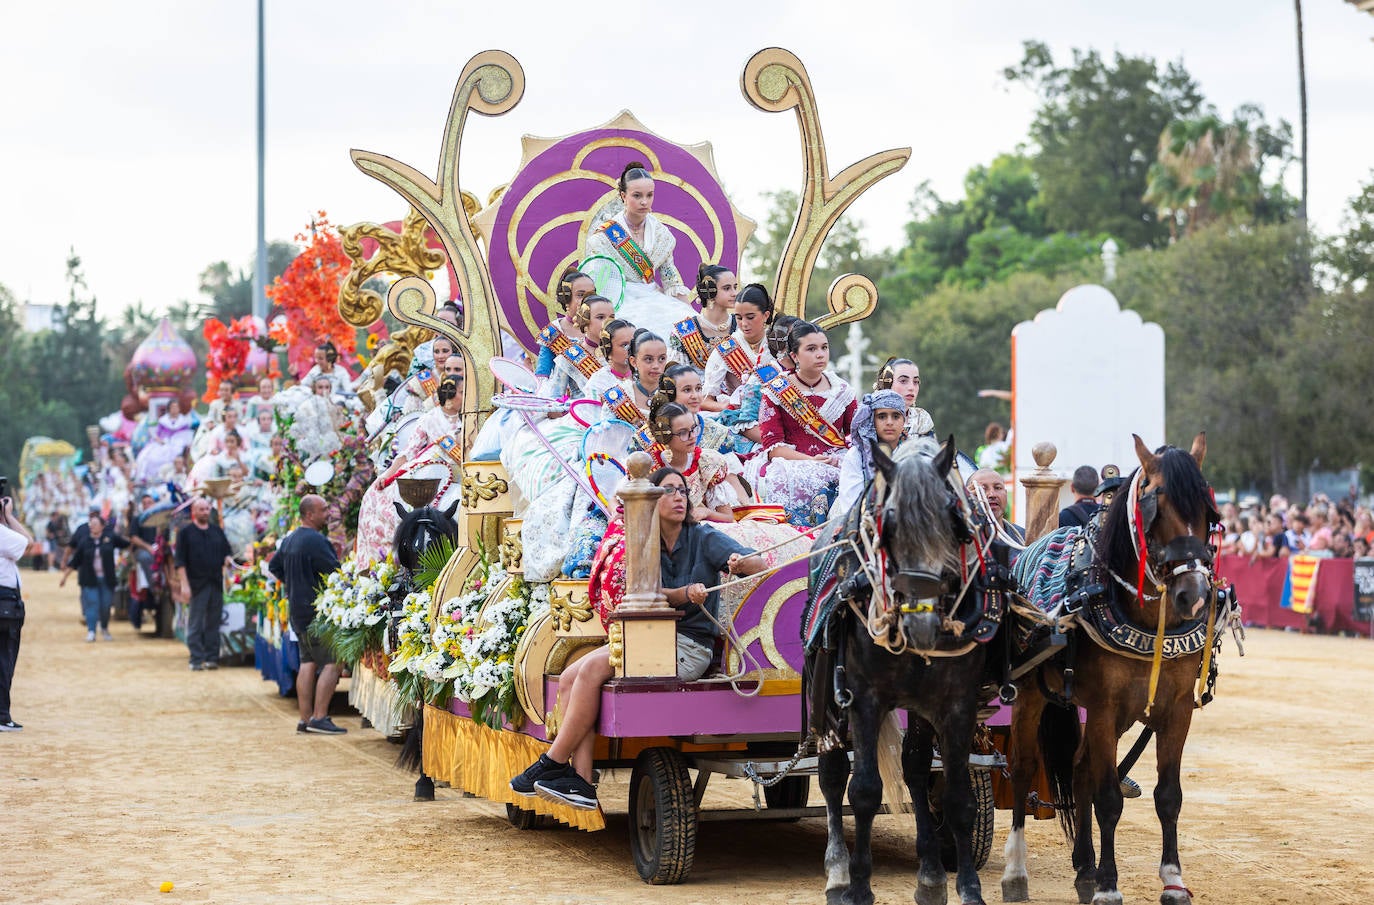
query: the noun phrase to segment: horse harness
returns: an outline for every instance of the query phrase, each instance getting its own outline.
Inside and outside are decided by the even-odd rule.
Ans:
[[[875,476],[858,503],[850,509],[835,534],[848,542],[831,548],[811,562],[808,600],[802,623],[802,640],[815,665],[806,678],[810,693],[802,695],[804,711],[810,704],[810,722],[821,752],[843,746],[847,728],[846,711],[853,699],[846,682],[846,645],[848,632],[862,626],[876,644],[894,654],[910,653],[929,661],[933,657],[958,657],[994,638],[1006,612],[1006,592],[1011,586],[1008,573],[991,557],[992,540],[981,544],[979,534],[970,525],[957,495],[951,492],[946,507],[962,555],[959,570],[946,569],[941,575],[900,567],[893,573],[884,547],[886,512],[880,501],[886,486],[881,476]],[[901,627],[901,615],[933,611],[942,617],[942,630],[933,650],[910,648]],[[893,606],[894,590],[911,602]],[[970,546],[975,551],[976,561],[968,561]],[[819,681],[829,675],[831,682]]]

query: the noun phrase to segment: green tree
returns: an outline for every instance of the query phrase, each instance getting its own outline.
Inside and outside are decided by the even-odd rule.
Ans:
[[[11,337],[0,360],[0,476],[9,477],[12,486],[17,486],[19,457],[26,437],[27,413],[32,404],[36,388],[35,374],[28,361],[28,335],[23,332],[17,300],[7,287],[0,283],[0,336]]]
[[[1150,167],[1148,187],[1143,199],[1153,205],[1173,240],[1222,219],[1244,222],[1283,222],[1291,218],[1295,203],[1282,186],[1283,171],[1291,160],[1292,128],[1285,120],[1272,127],[1265,121],[1260,107],[1244,104],[1229,123],[1212,112],[1196,118],[1173,120],[1160,136],[1157,161]]]
[[[199,283],[200,292],[210,300],[203,304],[203,315],[216,317],[225,322],[252,313],[252,298],[253,262],[248,267],[235,270],[224,260],[209,264],[201,273]],[[271,241],[267,245],[268,267],[267,279],[269,284],[281,275],[301,250],[292,243],[283,241]]]
[[[1371,171],[1371,178],[1349,202],[1341,224],[1342,231],[1325,244],[1320,257],[1326,276],[1339,287],[1358,289],[1367,286],[1374,275],[1374,171]]]
[[[1292,491],[1296,465],[1305,465],[1327,442],[1330,432],[1345,429],[1339,424],[1317,425],[1314,431],[1301,430],[1303,404],[1285,401],[1285,388],[1293,382],[1294,356],[1307,359],[1300,367],[1321,369],[1321,348],[1298,349],[1299,312],[1307,311],[1315,293],[1307,277],[1308,243],[1306,231],[1296,224],[1239,229],[1218,223],[1163,251],[1140,250],[1123,256],[1112,288],[1122,305],[1161,325],[1166,338],[1166,408],[1169,440],[1183,446],[1199,429],[1208,431],[1208,476],[1219,486],[1260,486]]]
[[[1006,80],[1026,85],[1038,93],[1041,103],[1031,127],[1031,138],[1036,146],[1033,161],[1039,183],[1045,223],[1050,230],[1111,234],[1130,247],[1162,244],[1169,233],[1143,198],[1159,135],[1171,121],[1191,117],[1202,109],[1203,97],[1180,61],[1161,68],[1152,58],[1117,54],[1108,62],[1095,51],[1074,50],[1072,66],[1058,66],[1046,44],[1028,40],[1020,63],[1004,70]]]

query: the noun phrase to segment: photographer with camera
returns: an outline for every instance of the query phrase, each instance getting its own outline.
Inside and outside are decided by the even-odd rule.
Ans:
[[[17,516],[6,478],[0,478],[0,731],[19,731],[23,727],[12,719],[10,708],[10,690],[18,655],[25,610],[20,591],[18,560],[26,553],[33,541],[32,535]]]

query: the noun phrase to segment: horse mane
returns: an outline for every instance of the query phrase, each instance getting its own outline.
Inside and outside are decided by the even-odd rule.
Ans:
[[[895,467],[886,506],[891,512],[891,530],[913,549],[918,559],[952,565],[958,550],[946,508],[948,485],[945,479],[936,472],[932,458],[941,451],[939,444],[928,438],[918,438],[902,443],[893,456]]]
[[[1210,489],[1197,463],[1187,451],[1167,445],[1156,450],[1160,472],[1170,503],[1182,519],[1191,524],[1206,514],[1210,506]],[[1138,471],[1138,466],[1127,477],[1109,507],[1096,543],[1096,559],[1118,573],[1130,578],[1138,564],[1127,518],[1133,501],[1128,490]]]

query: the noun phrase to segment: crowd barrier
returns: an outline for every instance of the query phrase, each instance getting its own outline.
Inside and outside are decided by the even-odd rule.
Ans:
[[[1245,624],[1271,628],[1290,628],[1328,633],[1347,632],[1370,636],[1371,626],[1369,619],[1356,620],[1355,559],[1330,558],[1322,560],[1317,576],[1310,612],[1299,612],[1283,606],[1283,591],[1289,568],[1289,558],[1255,558],[1243,555],[1221,555],[1218,560],[1218,574],[1232,582],[1242,607]]]

